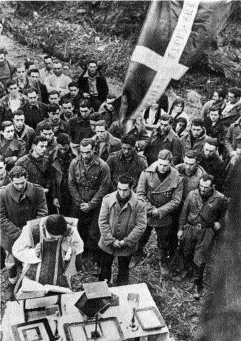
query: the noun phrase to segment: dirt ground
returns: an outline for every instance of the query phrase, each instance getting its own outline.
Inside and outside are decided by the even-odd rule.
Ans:
[[[135,283],[146,282],[158,307],[166,322],[173,340],[181,341],[186,340],[192,341],[197,337],[199,329],[198,325],[201,308],[203,301],[195,301],[192,297],[193,287],[192,280],[181,280],[173,276],[169,279],[160,284],[158,260],[157,260],[156,237],[154,232],[146,248],[147,254],[147,258],[133,268],[130,273],[130,283]],[[11,35],[1,36],[0,45],[5,45],[9,51],[8,58],[17,64],[23,62],[28,58],[41,65],[42,63],[43,52],[40,50],[33,50],[16,42]],[[73,287],[77,290],[81,290],[81,282],[89,282],[97,280],[96,270],[90,260],[84,262],[83,271],[74,277],[73,282]],[[198,114],[201,103],[201,95],[194,91],[184,90],[183,93],[188,100],[187,112],[194,116]],[[114,79],[108,79],[110,91],[117,95],[121,95],[122,84]],[[7,275],[5,269],[1,274],[2,299],[1,304],[2,314],[4,313],[5,305],[4,296],[4,292],[7,282]],[[172,89],[169,93],[169,98],[172,99],[177,95]],[[66,72],[71,74],[71,68]],[[114,273],[116,273],[116,266],[114,266]]]

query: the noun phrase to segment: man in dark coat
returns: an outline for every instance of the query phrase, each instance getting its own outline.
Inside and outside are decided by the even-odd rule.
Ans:
[[[29,81],[30,87],[34,88],[37,92],[39,96],[39,101],[43,103],[48,104],[48,93],[46,85],[40,82],[40,73],[38,69],[31,69],[29,72]]]
[[[26,151],[27,153],[30,151],[32,144],[33,141],[35,137],[35,131],[29,126],[25,124],[25,116],[23,111],[21,110],[16,110],[13,114],[13,118],[14,128],[16,136],[22,140],[25,144]]]
[[[108,93],[108,85],[106,80],[102,73],[98,70],[97,62],[93,60],[88,63],[88,67],[86,71],[83,71],[78,80],[78,84],[80,91],[80,92],[84,98],[90,98],[93,107],[96,112],[99,108],[102,103],[106,100]]]
[[[12,246],[16,239],[20,236],[22,228],[26,225],[27,221],[33,219],[42,217],[48,215],[46,200],[43,188],[39,185],[33,184],[27,181],[27,172],[22,167],[16,166],[10,171],[9,175],[12,183],[8,184],[4,189],[0,191],[0,197],[1,203],[0,207],[1,245],[6,251],[7,256],[5,263],[8,270],[9,277],[9,281],[12,285],[9,286],[9,298],[12,298],[13,290],[13,284],[15,284],[17,280],[17,270],[16,261],[11,252],[12,250]]]
[[[217,190],[222,192],[222,187],[224,183],[226,175],[225,166],[225,164],[223,160],[218,156],[217,151],[218,146],[217,144],[217,140],[212,138],[208,137],[204,145],[203,149],[201,153],[197,155],[197,159],[198,163],[206,172],[214,177],[214,183],[215,187]]]
[[[28,102],[24,105],[20,107],[20,111],[21,109],[25,114],[25,120],[26,124],[33,128],[35,130],[36,130],[37,124],[47,118],[47,110],[48,106],[45,104],[38,101],[38,95],[35,89],[28,89],[27,92]]]
[[[68,181],[70,193],[73,201],[74,216],[79,219],[78,230],[81,237],[84,242],[84,254],[92,253],[95,261],[99,262],[99,252],[98,243],[100,235],[98,224],[98,218],[102,200],[105,195],[109,192],[111,182],[110,175],[110,169],[106,162],[97,156],[94,151],[94,143],[92,139],[83,139],[80,144],[80,157],[76,158],[71,162],[69,170],[69,177]]]
[[[170,150],[173,156],[173,162],[175,165],[181,162],[182,158],[182,148],[180,139],[172,129],[172,116],[165,114],[161,116],[159,128],[153,130],[149,139],[147,147],[145,148],[144,155],[146,156],[148,164],[149,165],[156,161],[158,157],[160,150],[166,149]]]

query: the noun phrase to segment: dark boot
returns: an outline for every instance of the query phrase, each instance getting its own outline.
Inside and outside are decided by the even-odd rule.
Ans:
[[[193,297],[194,299],[199,300],[202,295],[203,290],[202,286],[198,285],[195,285]]]

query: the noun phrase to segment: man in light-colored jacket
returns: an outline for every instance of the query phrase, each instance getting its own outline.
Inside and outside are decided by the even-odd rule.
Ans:
[[[117,191],[114,192],[105,196],[103,200],[99,217],[99,225],[101,237],[98,245],[102,251],[101,256],[101,272],[99,278],[100,281],[107,279],[109,283],[111,276],[111,267],[115,256],[118,256],[119,270],[117,280],[117,285],[123,285],[128,283],[129,271],[129,265],[133,254],[137,248],[138,242],[145,229],[147,221],[145,203],[143,200],[138,199],[136,194],[132,190],[135,181],[128,175],[122,175],[118,180]]]
[[[145,170],[141,174],[137,189],[137,195],[145,200],[147,208],[147,228],[140,241],[140,247],[144,247],[148,240],[153,228],[156,230],[158,243],[161,275],[163,277],[167,276],[169,272],[168,267],[168,263],[171,256],[174,251],[173,243],[175,232],[172,225],[173,213],[179,206],[181,202],[183,190],[183,181],[177,170],[171,166],[172,158],[172,154],[168,149],[164,149],[159,152],[157,161],[153,163]]]

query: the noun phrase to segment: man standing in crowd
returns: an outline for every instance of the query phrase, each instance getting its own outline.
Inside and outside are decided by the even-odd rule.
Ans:
[[[46,137],[40,136],[36,136],[34,140],[32,145],[32,149],[29,154],[25,155],[18,160],[16,166],[20,166],[26,170],[28,174],[28,180],[32,183],[40,185],[44,188],[46,193],[49,191],[50,185],[50,165],[49,158],[45,155],[47,147],[48,141]]]
[[[74,107],[72,101],[69,99],[65,99],[62,103],[62,108],[60,117],[64,122],[69,123],[70,119],[74,117],[75,116],[74,111]],[[78,106],[78,111],[79,109],[79,104]]]
[[[173,156],[173,162],[175,165],[181,162],[182,158],[182,149],[180,139],[172,129],[172,116],[165,114],[160,117],[160,124],[158,128],[153,130],[150,137],[148,144],[144,152],[145,157],[146,156],[148,164],[149,165],[156,161],[160,150],[166,149],[170,150]]]
[[[0,50],[0,81],[6,88],[7,83],[13,78],[13,75],[16,70],[16,66],[6,58],[6,56],[8,53],[6,49],[1,47]]]
[[[102,73],[98,70],[97,62],[93,60],[92,60],[88,63],[88,67],[86,71],[83,71],[78,80],[78,86],[80,90],[81,95],[85,98],[90,98],[90,100],[95,111],[99,111],[98,110],[100,106],[106,99],[109,91],[107,82],[105,78]]]
[[[4,161],[4,159],[2,155],[0,155],[0,189],[2,189],[8,184],[11,182],[8,172],[6,170],[6,165]]]
[[[213,184],[214,182],[215,187],[217,190],[222,192],[222,186],[224,182],[226,174],[225,169],[225,164],[223,160],[218,156],[217,149],[218,148],[217,144],[217,140],[212,138],[208,137],[204,145],[203,149],[201,153],[197,155],[197,159],[198,163],[206,172],[214,177]]]
[[[12,113],[17,110],[22,106],[26,104],[28,100],[26,96],[20,93],[17,84],[15,80],[12,80],[7,83],[7,86],[8,94],[1,99],[0,102],[0,125],[3,121],[8,120],[12,120]]]
[[[100,113],[101,117],[101,119],[103,119],[106,121],[108,129],[110,128],[111,124],[115,121],[119,120],[119,118],[118,114],[115,109],[113,105],[114,101],[116,100],[116,96],[114,95],[109,94],[107,97],[106,101],[102,104],[98,111]]]
[[[45,79],[49,76],[53,74],[53,64],[52,57],[48,55],[47,55],[43,57],[45,58],[44,59],[45,67],[39,70],[40,74],[40,79],[41,83],[44,83]]]
[[[134,182],[132,178],[126,174],[118,178],[117,191],[107,195],[103,199],[99,217],[99,225],[101,236],[98,244],[101,250],[101,272],[98,280],[103,281],[107,279],[109,283],[111,279],[111,269],[113,261],[116,255],[118,258],[118,265],[117,285],[123,285],[128,284],[129,272],[129,265],[133,254],[137,248],[139,239],[145,230],[147,221],[145,202],[142,200],[137,198],[137,196],[132,190]]]
[[[215,90],[213,93],[212,99],[206,102],[203,107],[201,113],[203,121],[205,121],[209,114],[211,107],[213,107],[215,104],[215,107],[220,108],[222,111],[225,106],[225,102],[226,92],[225,90],[220,88],[220,89]]]
[[[40,82],[40,74],[38,69],[31,69],[29,72],[29,83],[30,87],[35,89],[37,92],[39,96],[39,101],[43,103],[48,104],[48,93],[47,88],[45,85]]]
[[[23,156],[26,152],[25,143],[15,135],[13,122],[9,121],[4,121],[2,124],[2,129],[0,139],[0,153],[4,158],[5,164],[6,162],[6,167],[8,171],[14,166],[17,160]]]
[[[25,116],[23,111],[21,110],[17,110],[12,114],[13,120],[14,128],[16,136],[20,139],[25,143],[26,152],[28,153],[30,151],[32,144],[33,141],[35,137],[35,133],[33,129],[29,126],[25,124]]]
[[[107,125],[105,120],[99,120],[101,121],[97,121],[95,125],[95,129],[96,135],[93,136],[93,140],[95,144],[95,151],[99,157],[105,161],[107,160],[111,153],[117,151],[121,149],[121,141],[112,135],[107,131]]]
[[[32,89],[28,89],[27,92],[28,102],[24,105],[19,108],[24,112],[25,116],[25,120],[26,124],[33,128],[35,130],[36,130],[37,124],[47,118],[47,110],[48,106],[46,104],[39,102],[38,97],[36,90]]]
[[[57,136],[61,133],[65,133],[69,134],[69,124],[60,119],[60,106],[57,104],[52,104],[48,106],[47,111],[49,117],[43,121],[39,123],[38,124],[36,130],[36,134],[40,134],[39,133],[42,129],[42,128],[46,123],[51,124],[55,136]]]
[[[17,66],[16,71],[16,76],[17,76],[16,80],[18,88],[21,93],[25,93],[25,92],[30,86],[29,80],[27,76],[26,68],[24,64]]]
[[[182,136],[181,140],[182,144],[182,147],[183,157],[188,150],[194,150],[198,153],[200,153],[206,140],[206,133],[203,120],[196,118],[198,119],[193,119],[191,124],[191,128],[189,132]]]
[[[50,123],[46,123],[42,125],[40,131],[40,136],[42,136],[46,138],[48,142],[47,147],[45,153],[46,156],[51,160],[52,155],[57,145],[56,138],[54,135],[54,133],[52,125]]]
[[[169,269],[168,267],[170,259],[174,251],[175,246],[173,243],[175,231],[172,224],[173,212],[177,209],[181,202],[183,190],[183,182],[177,170],[171,166],[172,160],[172,154],[168,149],[164,149],[159,152],[157,161],[152,164],[145,170],[141,174],[137,189],[137,195],[145,200],[147,209],[147,227],[139,243],[139,250],[143,250],[144,246],[148,242],[152,229],[155,228],[157,236],[157,240],[159,251],[159,262],[161,274],[161,278],[163,278],[169,274]]]
[[[58,61],[54,61],[53,64],[53,74],[52,74],[45,78],[44,84],[46,85],[48,92],[55,90],[59,92],[60,96],[61,97],[68,93],[69,91],[68,84],[72,81],[71,78],[64,74],[63,73],[63,68],[62,63]]]
[[[80,94],[79,88],[78,87],[78,83],[76,82],[70,82],[68,86],[69,92],[70,93],[68,93],[62,97],[60,101],[60,103],[61,107],[65,100],[71,101],[74,107],[74,114],[78,114],[77,113],[79,109],[79,106],[82,99],[82,97]]]
[[[235,158],[236,154],[237,142],[240,138],[241,136],[241,118],[239,118],[236,122],[232,123],[230,127],[229,127],[225,137],[224,142],[225,147],[228,154],[228,159],[230,159]]]
[[[72,212],[72,199],[69,191],[68,184],[68,179],[69,167],[71,162],[74,158],[78,156],[78,151],[76,147],[74,148],[70,141],[70,139],[68,135],[64,133],[60,133],[57,138],[57,146],[54,151],[53,156],[52,169],[51,173],[52,189],[51,193],[53,200],[53,204],[59,211],[59,212],[65,216],[71,216]]]
[[[109,192],[111,180],[110,179],[110,171],[108,165],[94,153],[94,143],[92,139],[83,139],[80,144],[80,157],[76,158],[71,162],[69,170],[69,188],[73,203],[74,216],[79,219],[78,228],[79,233],[84,243],[84,253],[86,257],[91,251],[95,261],[99,261],[98,243],[100,235],[98,224],[98,219],[101,203],[104,196]]]
[[[91,129],[89,117],[92,111],[92,109],[91,102],[88,100],[84,100],[80,103],[80,107],[77,116],[75,116],[69,121],[70,131],[70,135],[72,143],[76,144],[80,143],[83,138],[89,138],[93,136],[94,134]]]
[[[27,181],[27,172],[21,167],[15,166],[9,174],[11,181],[0,193],[0,197],[1,203],[0,207],[1,239],[1,245],[6,251],[6,260],[5,262],[8,273],[10,285],[4,295],[5,299],[12,299],[14,286],[17,280],[17,267],[16,260],[12,254],[12,245],[21,233],[21,229],[26,225],[27,221],[33,219],[45,216],[48,214],[47,206],[44,191],[39,185],[33,184]]]
[[[222,112],[222,117],[221,121],[225,128],[225,132],[230,126],[230,125],[239,119],[241,114],[241,89],[237,88],[231,88],[228,92],[228,100],[225,107]]]
[[[199,299],[202,294],[203,286],[203,276],[205,267],[210,257],[215,234],[215,231],[217,231],[221,228],[220,219],[224,216],[228,206],[228,199],[222,194],[215,190],[213,183],[214,177],[208,174],[204,174],[200,179],[199,188],[191,191],[186,198],[181,214],[179,224],[178,239],[184,239],[184,254],[186,258],[195,256],[192,260],[194,262],[195,270],[195,287],[194,298]]]
[[[54,90],[53,90],[49,92],[48,97],[48,104],[58,104],[59,106],[60,100],[60,95],[58,91]]]
[[[107,160],[108,166],[109,164],[112,183],[112,189],[115,190],[117,189],[118,178],[121,176],[128,175],[132,177],[134,181],[133,190],[135,190],[137,186],[140,175],[143,170],[147,168],[147,163],[146,158],[142,155],[138,154],[135,149],[136,141],[134,136],[124,135],[121,139],[121,150],[116,152],[112,153]]]

